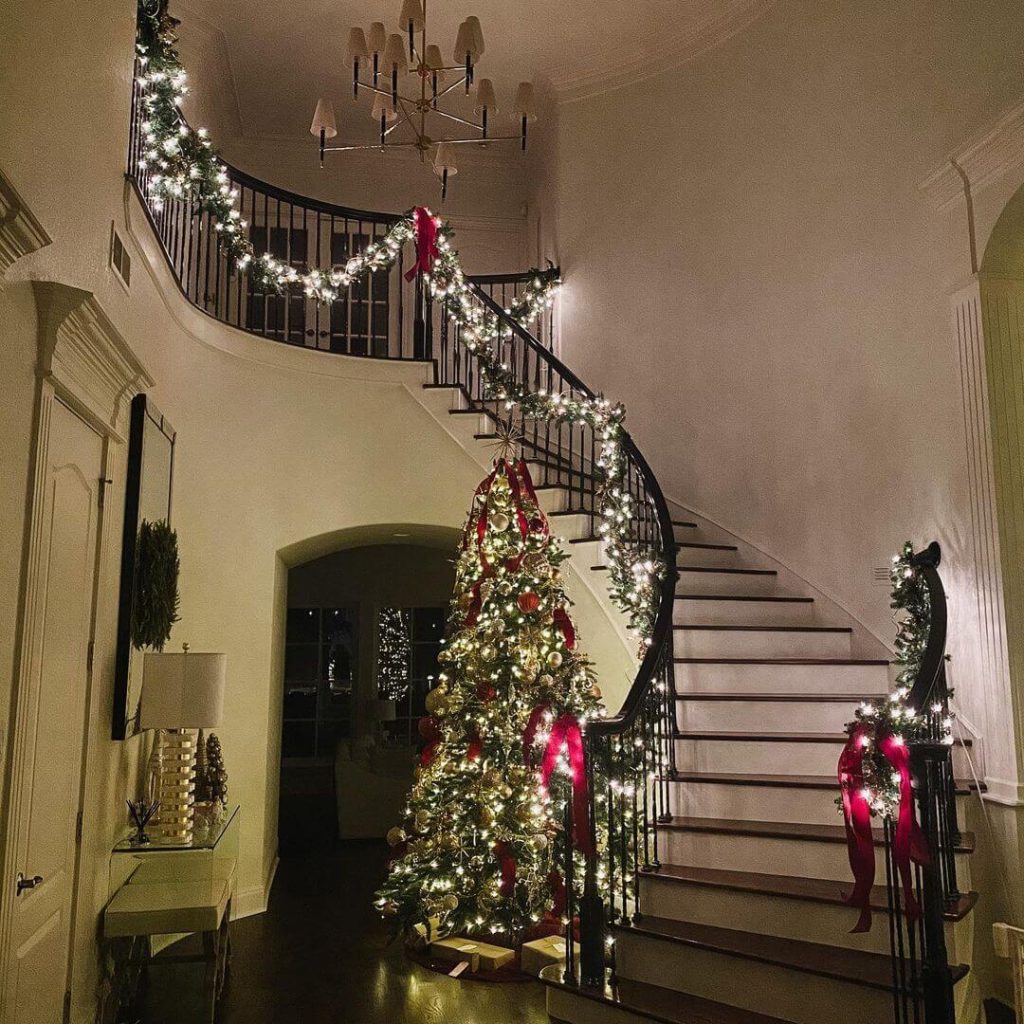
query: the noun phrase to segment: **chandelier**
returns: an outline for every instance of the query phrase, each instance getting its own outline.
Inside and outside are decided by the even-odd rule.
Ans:
[[[498,109],[493,81],[477,77],[477,64],[485,49],[479,18],[467,17],[458,28],[452,63],[445,63],[439,45],[428,42],[426,0],[403,0],[400,17],[401,32],[387,34],[384,22],[372,22],[368,33],[357,27],[349,31],[348,51],[352,64],[353,97],[358,100],[361,89],[373,96],[371,115],[380,132],[376,143],[326,145],[339,134],[332,101],[319,98],[310,128],[311,135],[318,138],[321,167],[326,153],[405,148],[419,150],[421,162],[432,153],[432,169],[441,180],[442,198],[446,197],[449,178],[458,173],[456,152],[459,146],[516,141],[526,150],[528,122],[536,119],[532,83],[522,81],[517,87],[511,109],[512,122],[518,130],[510,134],[492,134]],[[451,100],[458,89],[474,96],[474,121],[444,108],[446,98]],[[399,88],[412,74],[415,78],[411,96]],[[454,137],[437,137],[446,130],[456,133]]]

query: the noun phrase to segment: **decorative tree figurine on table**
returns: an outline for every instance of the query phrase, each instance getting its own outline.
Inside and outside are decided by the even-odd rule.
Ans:
[[[220,739],[212,732],[207,739],[206,747],[207,761],[207,787],[208,797],[215,805],[219,804],[222,809],[227,807],[227,773],[224,763]]]
[[[551,536],[524,462],[507,458],[508,443],[474,496],[460,551],[438,686],[428,694],[420,731],[425,741],[403,824],[387,835],[394,854],[388,879],[378,894],[377,907],[407,932],[435,917],[447,932],[488,937],[499,934],[510,945],[561,928],[566,894],[558,865],[564,862],[562,825],[566,800],[572,800],[575,844],[582,851],[590,847],[586,784],[580,736],[585,719],[601,714],[589,662],[579,650],[558,565],[567,557]]]

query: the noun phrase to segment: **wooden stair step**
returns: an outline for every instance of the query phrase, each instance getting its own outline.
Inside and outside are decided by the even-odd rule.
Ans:
[[[829,658],[697,658],[677,657],[673,659],[676,663],[687,664],[748,664],[827,666],[848,665],[868,666],[877,665],[888,665],[889,661],[877,659]]]
[[[699,730],[678,730],[674,731],[674,738],[701,741],[770,742],[809,743],[830,743],[838,745],[844,745],[849,737],[844,733],[794,733]],[[970,737],[958,741],[966,746],[972,746],[973,741]]]
[[[813,604],[815,599],[811,597],[780,595],[732,595],[728,594],[716,595],[681,593],[676,592],[674,600],[707,601],[762,602],[781,603],[792,603]]]
[[[613,981],[610,972],[602,989],[579,985],[571,988],[565,985],[562,977],[563,969],[560,965],[550,965],[541,972],[540,979],[547,985],[567,991],[574,995],[623,1010],[662,1024],[790,1024],[780,1018],[772,1017],[642,982],[621,978]]]
[[[679,542],[675,545],[680,551],[696,549],[697,550],[709,550],[735,552],[739,550],[736,545],[715,543],[697,542]]]
[[[763,963],[866,987],[890,991],[893,983],[892,961],[889,955],[821,944],[776,936],[648,916],[644,916],[637,924],[613,926],[617,933],[641,934],[653,938],[739,958]],[[951,968],[954,982],[967,975],[968,967],[954,964]]]
[[[853,706],[865,701],[878,699],[877,695],[821,693],[736,691],[737,692],[697,692],[675,693],[676,701],[703,701],[768,703],[772,702],[813,703],[841,703]]]
[[[669,781],[683,783],[731,785],[784,788],[797,788],[838,792],[838,782],[835,776],[788,775],[740,773],[727,773],[692,771],[674,771],[665,776]],[[979,791],[979,787],[969,781],[956,781],[956,794],[962,796]],[[987,790],[983,782],[980,787],[981,792]]]
[[[715,573],[754,576],[778,576],[777,570],[722,566],[684,565],[676,565],[679,572]]]
[[[844,886],[833,880],[805,877],[787,876],[684,865],[662,863],[658,869],[640,870],[643,877],[684,885],[787,898],[819,903],[845,906]],[[956,902],[944,910],[944,918],[949,921],[959,921],[972,911],[979,897],[975,891],[960,895]],[[882,884],[872,888],[871,903],[874,910],[888,911],[887,889]]]
[[[847,840],[844,824],[833,825],[711,818],[701,818],[685,816],[674,816],[667,821],[659,823],[659,829],[675,831],[746,837],[846,844]],[[973,853],[975,846],[975,838],[973,832],[962,832],[954,848],[958,853]],[[884,844],[883,829],[872,829],[876,846]]]
[[[699,528],[697,523],[695,522],[683,520],[677,520],[673,519],[671,522],[673,526],[688,529],[695,529]]]
[[[745,625],[723,624],[677,624],[672,627],[678,631],[738,632],[804,633],[819,634],[852,634],[852,627],[808,625]]]

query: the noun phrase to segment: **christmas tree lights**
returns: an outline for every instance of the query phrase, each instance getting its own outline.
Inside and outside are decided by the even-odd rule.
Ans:
[[[409,685],[410,636],[405,614],[398,608],[385,607],[380,610],[378,618],[378,661],[377,672],[379,697],[388,700],[400,700],[407,694]]]

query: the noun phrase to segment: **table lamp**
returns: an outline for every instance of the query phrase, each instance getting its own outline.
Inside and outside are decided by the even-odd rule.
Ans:
[[[192,841],[195,774],[196,734],[190,730],[217,727],[221,719],[226,676],[226,655],[219,653],[191,653],[186,643],[182,653],[148,653],[144,656],[140,728],[159,730],[155,743],[157,775],[154,797],[160,801],[156,831],[164,843],[188,846]]]

